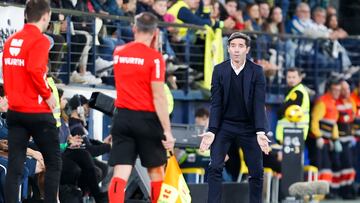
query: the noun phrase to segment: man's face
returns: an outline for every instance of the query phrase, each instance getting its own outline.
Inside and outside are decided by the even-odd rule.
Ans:
[[[310,18],[310,8],[307,6],[303,6],[298,9],[296,14],[299,19],[302,20],[309,20]]]
[[[235,17],[236,15],[237,7],[237,3],[235,1],[231,1],[227,3],[226,3],[225,7],[227,11],[230,16]]]
[[[314,20],[317,24],[322,25],[324,25],[326,21],[326,13],[322,11],[319,11],[315,13],[314,16]]]
[[[167,2],[165,1],[156,1],[153,5],[152,7],[156,13],[160,15],[160,16],[164,16],[166,14],[167,10]]]
[[[228,46],[228,50],[231,60],[232,60],[237,63],[246,59],[246,54],[249,52],[250,48],[251,47],[247,47],[245,43],[245,40],[241,38],[237,38],[232,40],[231,40],[229,45]]]
[[[266,3],[261,3],[263,4],[259,4],[260,16],[263,18],[267,19],[269,17],[270,9],[268,4]]]
[[[288,71],[286,76],[286,80],[289,87],[293,87],[300,83],[301,81],[301,77],[297,71]]]
[[[338,99],[340,97],[341,91],[341,85],[339,84],[335,84],[337,85],[332,85],[330,89],[330,93],[334,99]]]

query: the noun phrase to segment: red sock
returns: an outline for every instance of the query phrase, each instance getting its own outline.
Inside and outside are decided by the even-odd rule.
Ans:
[[[159,197],[161,189],[161,188],[163,181],[152,181],[151,184],[151,202],[153,203],[157,203],[157,201]]]
[[[124,203],[124,195],[125,193],[126,181],[120,178],[114,177],[113,177],[110,183],[108,191],[109,203]]]

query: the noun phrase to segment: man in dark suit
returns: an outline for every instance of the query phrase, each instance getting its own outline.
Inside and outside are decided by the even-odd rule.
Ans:
[[[211,162],[209,167],[208,184],[209,182],[208,203],[221,203],[222,179],[222,173],[224,165],[224,159],[230,145],[234,142],[241,147],[245,155],[245,161],[249,169],[250,203],[262,203],[263,170],[262,151],[267,155],[269,151],[268,139],[265,134],[267,126],[267,120],[265,112],[265,79],[262,67],[247,59],[246,56],[250,49],[250,38],[246,35],[239,32],[235,32],[228,38],[228,50],[230,59],[214,67],[212,79],[211,96],[211,105],[210,118],[208,132],[204,133],[202,141],[200,146],[200,150],[211,149]]]

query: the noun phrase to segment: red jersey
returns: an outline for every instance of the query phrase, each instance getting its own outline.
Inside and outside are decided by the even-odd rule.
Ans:
[[[117,98],[114,105],[119,108],[124,108],[132,110],[155,112],[151,84],[152,81],[159,81],[164,82],[165,72],[165,63],[160,53],[142,43],[136,42],[132,42],[116,48],[114,52],[114,67],[115,83],[117,94]]]
[[[48,55],[50,46],[50,42],[40,31],[36,26],[27,23],[22,30],[9,37],[4,46],[2,64],[3,62],[3,75],[5,94],[7,97],[10,110],[27,113],[50,113],[51,110],[45,100],[51,96],[51,91],[47,83],[46,77],[47,73]]]

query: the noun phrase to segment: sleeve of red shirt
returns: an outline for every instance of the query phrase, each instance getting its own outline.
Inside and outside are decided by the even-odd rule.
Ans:
[[[42,39],[37,41],[32,48],[28,56],[26,68],[32,79],[34,85],[38,91],[41,96],[44,100],[48,99],[51,95],[51,91],[47,83],[46,76],[47,72],[48,56],[50,46],[50,42],[46,38],[42,38]]]
[[[159,54],[155,57],[151,63],[153,63],[153,66],[151,74],[151,81],[160,81],[164,82],[165,78],[165,63],[161,55]]]

